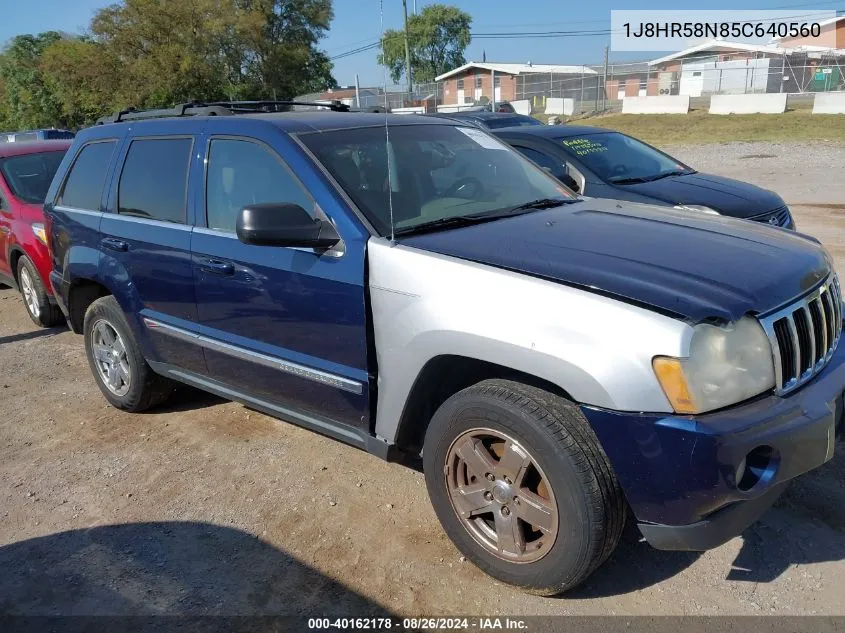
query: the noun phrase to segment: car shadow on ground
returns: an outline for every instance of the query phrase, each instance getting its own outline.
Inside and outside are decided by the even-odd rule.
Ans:
[[[834,459],[823,466],[795,480],[774,506],[742,534],[742,546],[731,567],[725,570],[725,579],[733,581],[756,582],[772,582],[793,566],[821,562],[845,560],[845,444],[839,442]],[[657,551],[643,541],[633,517],[629,515],[625,532],[615,552],[584,584],[561,597],[580,599],[600,598],[628,593],[651,586],[668,579],[694,564],[702,554],[695,552]]]
[[[0,336],[0,345],[46,337],[52,337],[67,331],[67,328],[63,327],[53,327],[55,328],[44,329],[40,329],[14,334],[4,336]]]
[[[47,616],[76,615],[235,615],[366,616],[389,617],[389,611],[253,535],[236,529],[199,522],[157,522],[102,526],[58,533],[0,547],[0,613],[7,615]]]
[[[226,403],[228,400],[219,397],[210,393],[182,384],[176,384],[172,394],[163,404],[139,413],[143,414],[162,414],[182,412],[198,410]]]

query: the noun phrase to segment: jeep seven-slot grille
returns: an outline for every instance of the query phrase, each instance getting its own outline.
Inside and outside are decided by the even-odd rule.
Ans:
[[[842,328],[841,293],[838,280],[833,273],[822,285],[795,302],[771,315],[761,318],[761,322],[770,340],[775,364],[776,392],[780,395],[787,393],[808,381],[824,367],[832,356],[839,341]]]

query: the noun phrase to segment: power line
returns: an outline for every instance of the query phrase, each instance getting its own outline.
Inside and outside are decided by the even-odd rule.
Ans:
[[[527,37],[545,39],[576,37],[587,37],[606,36],[623,31],[615,31],[609,29],[587,29],[552,31],[508,31],[481,33],[471,33],[472,39],[518,39]],[[332,61],[341,59],[377,48],[381,46],[381,39],[370,43],[330,57]],[[759,23],[773,23],[781,21],[785,18],[768,18],[755,21]],[[798,19],[804,17],[815,17],[815,12],[791,16],[787,19]],[[804,5],[783,6],[778,8],[797,8],[819,4],[815,2]],[[403,33],[396,33],[386,37],[403,37]],[[837,13],[844,9],[830,9]]]

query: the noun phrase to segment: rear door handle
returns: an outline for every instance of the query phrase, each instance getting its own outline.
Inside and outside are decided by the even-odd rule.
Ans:
[[[128,251],[129,247],[127,243],[121,240],[113,238],[104,238],[101,240],[101,244],[103,247],[113,251],[124,252]]]
[[[235,271],[235,267],[233,263],[229,262],[211,259],[204,259],[200,260],[200,270],[219,275],[233,275]]]

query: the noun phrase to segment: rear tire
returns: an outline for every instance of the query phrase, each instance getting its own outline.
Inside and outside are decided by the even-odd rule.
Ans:
[[[615,548],[625,525],[626,509],[623,493],[601,445],[578,407],[564,398],[525,384],[506,380],[486,380],[454,394],[435,412],[426,434],[423,455],[424,469],[428,491],[439,520],[458,549],[490,576],[538,595],[556,595],[577,586],[605,561]]]
[[[121,309],[116,299],[111,295],[96,300],[87,309],[84,319],[83,331],[87,358],[98,387],[112,406],[129,412],[141,412],[165,401],[173,391],[174,383],[152,371],[144,358]]]
[[[43,283],[34,265],[27,256],[22,255],[18,261],[17,270],[17,279],[26,310],[31,319],[37,326],[45,328],[57,325],[64,319],[58,306],[52,303]]]

